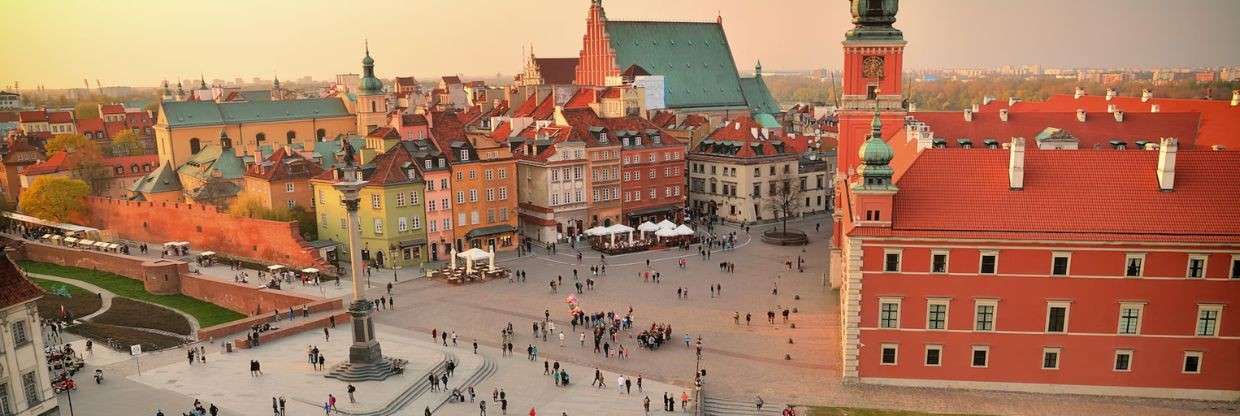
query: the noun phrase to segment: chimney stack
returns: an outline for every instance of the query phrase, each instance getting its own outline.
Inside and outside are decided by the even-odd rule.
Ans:
[[[982,105],[987,105],[992,102],[996,100],[996,98],[991,96],[984,96],[983,99]]]
[[[1123,122],[1124,120],[1124,111],[1117,109],[1112,113],[1116,122]]]
[[[1009,186],[1011,190],[1018,190],[1023,189],[1024,167],[1025,145],[1025,139],[1020,137],[1013,137],[1009,146]]]
[[[1106,101],[1111,101],[1116,96],[1116,92],[1117,91],[1112,88],[1108,88],[1106,91],[1106,95],[1105,97]]]
[[[973,103],[975,104],[972,104],[971,108],[973,112],[978,112],[980,111],[980,107],[977,103]]]
[[[1076,117],[1079,122],[1085,122],[1086,120],[1086,111],[1083,109],[1078,108],[1077,110],[1076,108]]]
[[[1020,98],[1014,97],[1009,97],[1008,104],[1009,108],[1010,107],[1017,103],[1021,101]]]
[[[1153,98],[1153,94],[1151,90],[1147,89],[1143,89],[1142,91],[1141,102],[1147,102],[1151,99]]]
[[[1160,112],[1160,105],[1158,104],[1151,104],[1150,108],[1150,112],[1152,113],[1156,113]]]
[[[917,104],[914,102],[909,102],[908,112],[917,112]]]
[[[1118,107],[1114,104],[1108,104],[1107,107],[1107,112],[1110,113],[1114,113],[1117,109]]]
[[[973,121],[973,110],[971,109],[965,109],[964,112],[964,117],[965,121],[969,122]]]
[[[1008,120],[1009,114],[1009,110],[1005,108],[1006,109],[1000,109],[999,112],[999,117],[1002,122],[1007,122]]]
[[[1078,86],[1075,88],[1074,95],[1074,99],[1078,99],[1086,95],[1085,90],[1083,87]]]
[[[1175,170],[1176,154],[1178,146],[1178,140],[1174,138],[1162,138],[1159,148],[1157,174],[1160,190],[1165,191],[1170,191],[1174,189]]]
[[[1232,107],[1240,106],[1240,90],[1233,90],[1231,99],[1230,104]]]

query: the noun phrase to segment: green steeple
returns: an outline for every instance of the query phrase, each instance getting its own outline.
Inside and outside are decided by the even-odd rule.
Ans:
[[[882,138],[881,132],[882,126],[879,112],[875,111],[871,126],[871,132],[868,139],[859,147],[858,154],[862,164],[856,169],[862,180],[853,186],[853,190],[895,190],[892,180],[893,171],[889,164],[894,156],[893,149]]]
[[[850,9],[853,19],[854,28],[849,30],[846,34],[846,40],[902,40],[902,32],[892,26],[896,20],[899,0],[850,0]]]
[[[360,81],[359,88],[362,95],[372,95],[381,93],[383,88],[382,83],[374,74],[374,61],[369,52],[367,40],[365,50],[365,56],[362,61],[363,67],[363,76]]]

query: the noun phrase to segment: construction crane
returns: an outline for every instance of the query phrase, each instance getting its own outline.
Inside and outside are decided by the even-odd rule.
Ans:
[[[100,82],[99,79],[96,79],[96,85],[100,95],[104,95],[103,90]]]

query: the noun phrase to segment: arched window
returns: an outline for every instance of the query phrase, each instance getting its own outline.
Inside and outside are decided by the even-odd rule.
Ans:
[[[322,141],[325,139],[326,135],[326,130],[321,128],[316,131],[316,137],[317,141]]]
[[[190,146],[191,155],[198,153],[201,149],[200,139],[196,138],[191,138],[189,142]]]
[[[296,138],[296,132],[291,130],[286,133],[287,144],[293,144],[293,143]]]
[[[220,140],[220,146],[223,148],[230,148],[232,147],[231,138],[225,137],[221,137]]]
[[[260,145],[266,140],[266,136],[265,133],[260,132],[255,135],[256,144]]]
[[[371,112],[377,112],[377,103],[376,101],[372,101],[370,102],[371,106]]]

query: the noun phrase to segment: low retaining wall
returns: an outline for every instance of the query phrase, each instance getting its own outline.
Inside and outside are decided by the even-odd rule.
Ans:
[[[254,315],[247,318],[206,328],[201,328],[197,334],[198,340],[209,340],[217,338],[223,338],[229,335],[236,334],[248,331],[255,325],[260,325],[275,321],[273,313],[269,312],[261,315]],[[307,304],[308,311],[313,314],[328,311],[336,311],[345,315],[347,320],[347,314],[342,307],[343,301],[338,298],[318,301]],[[294,313],[298,317],[291,322],[297,322],[301,315],[300,305],[294,306]],[[284,311],[282,320],[287,323],[287,311]],[[337,316],[337,325],[341,322],[341,318]],[[327,316],[321,317],[328,320]],[[239,340],[244,341],[244,336]],[[234,342],[239,347],[239,343]]]
[[[275,310],[286,310],[291,307],[300,307],[300,305],[321,300],[321,298],[297,294],[285,291],[258,288],[249,285],[211,279],[197,274],[185,273],[180,275],[180,283],[181,293],[249,316],[267,314]]]

